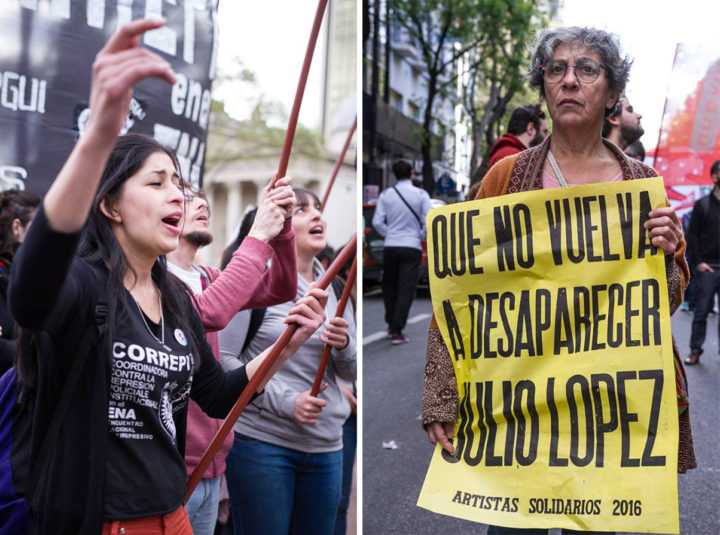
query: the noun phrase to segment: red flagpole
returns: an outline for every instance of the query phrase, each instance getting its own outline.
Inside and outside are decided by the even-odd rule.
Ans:
[[[357,126],[357,118],[356,118],[349,132],[346,140],[334,167],[330,181],[327,187],[321,203],[321,210],[324,210],[328,198],[339,170],[344,160],[347,151]]]
[[[260,384],[266,377],[295,332],[298,327],[295,323],[287,326],[272,348],[270,352],[251,378],[208,447],[200,461],[188,480],[185,504],[188,501],[203,474],[212,461],[218,449],[231,430],[235,422],[249,402]],[[350,259],[356,248],[356,234],[354,234],[350,241],[342,250],[315,286],[324,290],[337,275],[344,264]]]
[[[342,317],[356,277],[357,263],[357,254],[354,260],[339,302],[338,303],[335,317]],[[332,348],[333,347],[326,343],[320,362],[311,391],[311,396],[316,397],[319,391]]]
[[[286,175],[288,163],[298,119],[301,104],[315,47],[327,3],[327,0],[319,0],[310,37],[305,56],[287,128],[278,169],[271,182],[270,189],[274,186],[276,180],[282,178]]]

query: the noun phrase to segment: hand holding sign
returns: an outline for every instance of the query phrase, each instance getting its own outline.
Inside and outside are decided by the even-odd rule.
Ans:
[[[658,248],[672,254],[682,242],[676,215],[666,206],[661,178],[637,180],[520,193],[438,208],[428,215],[428,260],[435,318],[458,383],[457,424],[433,422],[428,425],[428,439],[437,446],[418,503],[422,507],[461,518],[515,528],[561,528],[677,533],[677,465],[678,423],[665,261]]]
[[[649,236],[652,244],[662,249],[665,255],[674,253],[682,236],[682,232],[680,223],[674,210],[670,206],[653,210],[647,214],[651,217],[644,225],[649,232]]]
[[[450,422],[431,422],[427,427],[428,440],[433,444],[439,443],[444,449],[452,455],[456,452],[451,442],[454,432],[454,424]]]
[[[170,65],[158,55],[138,46],[139,39],[147,31],[159,28],[165,24],[163,20],[140,19],[125,25],[112,37],[98,54],[94,62],[90,100],[91,114],[85,135],[93,136],[113,144],[126,118],[134,84],[146,78],[159,77],[171,84],[175,83],[175,76]]]

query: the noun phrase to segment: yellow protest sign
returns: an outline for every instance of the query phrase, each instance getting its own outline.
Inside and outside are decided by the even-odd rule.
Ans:
[[[434,314],[455,367],[460,401],[452,455],[436,447],[417,505],[436,512],[475,521],[510,527],[673,533],[679,532],[677,485],[678,421],[664,254],[651,244],[643,225],[651,209],[666,205],[662,179],[654,178],[515,194],[437,208],[427,215],[428,258]]]

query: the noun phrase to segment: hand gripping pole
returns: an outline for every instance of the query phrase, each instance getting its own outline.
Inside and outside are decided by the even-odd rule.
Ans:
[[[341,296],[337,306],[336,317],[342,317],[350,294],[355,281],[357,266],[357,254],[354,260]],[[310,394],[315,398],[318,394],[320,387],[330,355],[332,348],[333,347],[326,343]]]

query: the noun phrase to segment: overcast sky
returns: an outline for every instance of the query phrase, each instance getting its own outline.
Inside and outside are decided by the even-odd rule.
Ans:
[[[717,43],[720,54],[720,40],[717,36],[720,25],[720,0],[606,0],[600,1],[578,0],[562,0],[561,25],[595,26],[618,34],[623,49],[634,61],[627,92],[631,103],[643,116],[642,123],[646,131],[642,139],[646,148],[655,148],[677,43],[700,44]],[[219,9],[220,31],[219,65],[230,65],[233,58],[241,58],[245,67],[257,74],[259,86],[267,99],[282,103],[289,114],[318,0],[267,0],[263,2],[252,2],[245,0],[221,0]],[[301,110],[300,122],[311,129],[319,127],[321,108],[321,53],[325,32],[322,28]],[[235,118],[245,118],[249,112],[247,86],[242,93],[229,86],[215,93]]]
[[[255,73],[259,86],[267,99],[283,104],[287,113],[291,110],[318,2],[314,0],[266,0],[262,2],[253,2],[246,0],[221,0],[219,4],[220,38],[218,54],[218,63],[222,71],[232,65],[234,58],[240,58],[245,68]],[[301,107],[299,122],[308,128],[319,128],[321,118],[323,45],[325,38],[326,24],[322,25]],[[251,110],[248,106],[248,88],[243,85],[243,93],[239,93],[237,88],[228,85],[214,92],[214,97],[225,102],[227,111],[238,120],[246,118]],[[287,126],[286,121],[275,126]]]

